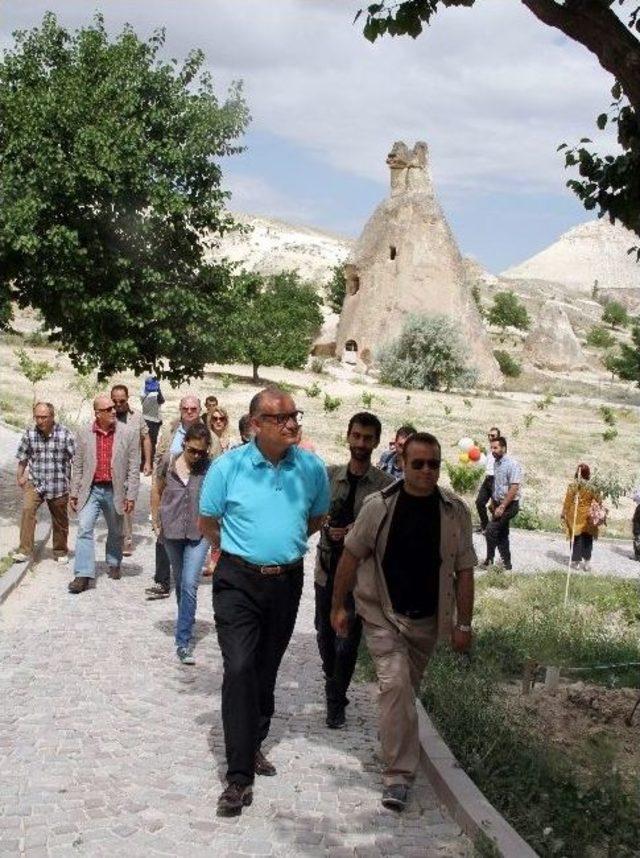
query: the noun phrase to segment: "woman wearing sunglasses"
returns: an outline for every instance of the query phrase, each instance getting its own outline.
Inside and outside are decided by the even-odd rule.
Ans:
[[[197,592],[209,543],[201,534],[198,528],[198,516],[199,500],[202,483],[210,463],[209,454],[211,443],[211,436],[206,426],[199,422],[188,427],[185,434],[182,453],[170,459],[157,475],[152,487],[151,504],[153,527],[156,534],[162,541],[168,555],[175,587],[178,606],[175,638],[177,658],[185,665],[196,664],[193,653],[195,642],[191,639],[197,604]]]

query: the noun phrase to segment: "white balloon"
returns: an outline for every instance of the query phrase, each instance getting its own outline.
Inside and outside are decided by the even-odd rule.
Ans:
[[[464,453],[468,453],[470,449],[475,445],[472,439],[467,437],[463,437],[458,443],[458,448]]]
[[[474,463],[478,468],[485,467],[486,465],[487,457],[485,453],[481,453],[481,455],[479,459]]]

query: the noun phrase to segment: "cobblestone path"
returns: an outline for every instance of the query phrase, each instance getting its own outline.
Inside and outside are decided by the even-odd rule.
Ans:
[[[173,644],[174,600],[146,603],[143,590],[151,582],[153,545],[139,525],[136,552],[124,565],[121,581],[108,580],[103,566],[95,589],[75,597],[65,591],[71,570],[43,559],[0,610],[0,854],[36,856],[263,856],[460,856],[470,854],[469,842],[439,805],[423,776],[417,782],[409,809],[399,816],[379,805],[381,787],[372,688],[362,685],[354,689],[347,730],[331,731],[324,726],[320,669],[313,631],[313,591],[308,558],[305,591],[296,630],[280,673],[275,717],[266,750],[278,769],[278,777],[257,779],[253,804],[238,819],[217,819],[214,809],[225,768],[220,711],[221,660],[213,627],[209,585],[201,585],[197,618],[197,666],[188,668],[176,662]]]

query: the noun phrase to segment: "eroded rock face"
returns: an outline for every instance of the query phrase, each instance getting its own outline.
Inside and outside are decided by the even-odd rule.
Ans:
[[[586,366],[586,360],[579,342],[573,330],[563,307],[557,301],[546,301],[537,322],[525,341],[524,350],[525,357],[538,367],[553,370],[567,370],[576,369]]]
[[[391,195],[378,206],[346,261],[347,295],[340,318],[336,342],[336,354],[343,354],[347,343],[351,351],[355,342],[359,359],[370,366],[380,345],[397,337],[408,313],[446,314],[456,321],[469,350],[469,366],[476,369],[481,383],[493,386],[502,385],[502,376],[493,355],[489,339],[469,292],[463,260],[436,197],[429,171],[427,145],[419,141],[411,151],[403,142],[396,142],[387,159],[391,174]]]

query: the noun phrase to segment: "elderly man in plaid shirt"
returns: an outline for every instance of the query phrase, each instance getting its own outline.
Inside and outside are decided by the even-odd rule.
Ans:
[[[34,425],[25,431],[20,441],[16,456],[18,463],[16,478],[17,484],[23,491],[23,508],[20,532],[20,545],[18,551],[13,553],[14,562],[25,562],[33,553],[37,509],[46,501],[52,518],[53,549],[57,562],[68,563],[68,506],[70,469],[75,450],[74,438],[69,429],[55,421],[54,407],[51,403],[37,402],[33,408]]]

